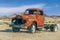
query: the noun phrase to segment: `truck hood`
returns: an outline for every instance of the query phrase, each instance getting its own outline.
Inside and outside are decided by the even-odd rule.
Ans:
[[[23,14],[24,15],[19,15],[24,19],[35,19],[36,17],[36,15],[32,15],[32,14],[27,15]]]

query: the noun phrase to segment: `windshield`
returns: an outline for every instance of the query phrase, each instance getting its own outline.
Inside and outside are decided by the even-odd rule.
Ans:
[[[27,10],[26,9],[25,14],[34,14],[38,12],[35,10],[33,10],[29,9],[31,10]]]

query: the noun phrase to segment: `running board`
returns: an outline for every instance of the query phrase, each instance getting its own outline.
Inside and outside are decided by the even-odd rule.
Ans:
[[[42,27],[36,27],[39,28],[44,28]]]

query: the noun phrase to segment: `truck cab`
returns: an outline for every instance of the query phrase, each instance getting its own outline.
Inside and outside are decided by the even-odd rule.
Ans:
[[[32,24],[32,22],[36,22],[37,24],[37,26],[43,26],[44,24],[44,15],[43,10],[41,10],[37,8],[33,9],[27,9],[24,14],[28,16],[31,22]]]

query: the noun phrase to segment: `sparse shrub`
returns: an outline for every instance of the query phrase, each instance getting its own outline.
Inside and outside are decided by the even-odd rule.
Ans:
[[[7,22],[5,22],[3,23],[9,25],[9,23]]]

